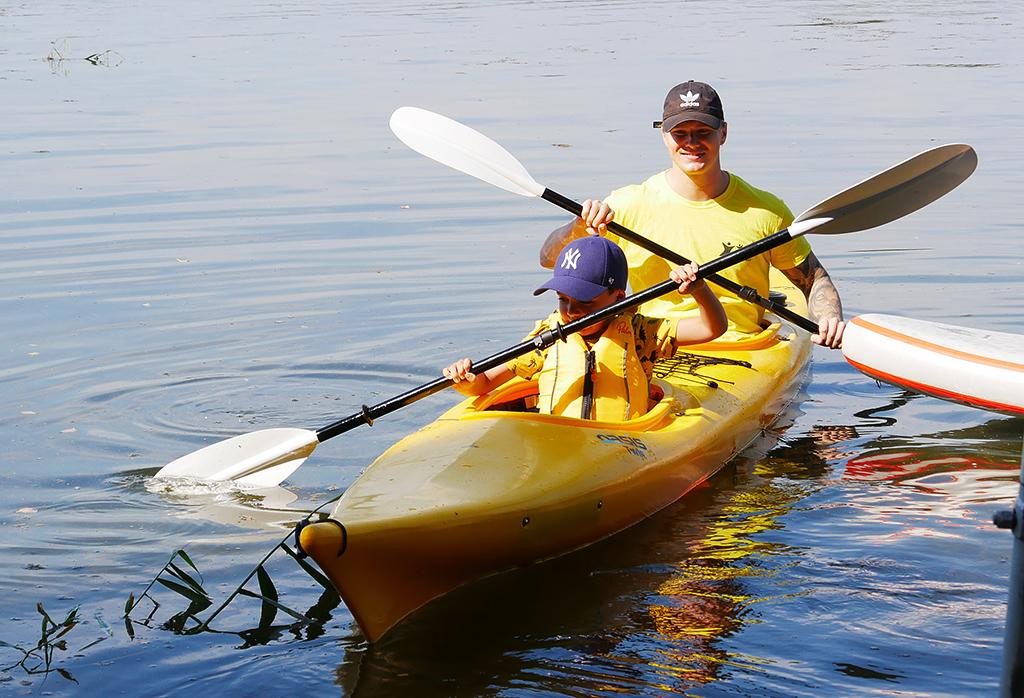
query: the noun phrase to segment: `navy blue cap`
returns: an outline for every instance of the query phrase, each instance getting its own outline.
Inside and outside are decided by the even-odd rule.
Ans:
[[[552,278],[533,292],[536,296],[547,290],[553,290],[580,301],[588,302],[609,289],[625,289],[628,275],[628,265],[622,249],[613,242],[603,237],[589,235],[570,242],[563,248],[557,259]]]

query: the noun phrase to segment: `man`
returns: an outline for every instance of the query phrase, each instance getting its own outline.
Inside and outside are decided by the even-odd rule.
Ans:
[[[794,218],[787,206],[773,194],[752,187],[738,176],[723,169],[719,158],[728,132],[720,98],[714,89],[702,82],[688,81],[674,87],[665,98],[662,122],[658,122],[672,166],[641,183],[614,190],[604,202],[584,201],[582,216],[550,233],[541,250],[541,263],[548,268],[567,241],[589,234],[605,234],[623,246],[629,263],[631,286],[642,289],[664,280],[670,271],[670,263],[605,230],[612,220],[694,261],[705,262],[787,227]],[[720,275],[755,289],[762,296],[769,295],[768,266],[775,266],[805,294],[812,319],[818,323],[819,330],[811,341],[830,348],[840,347],[844,328],[840,295],[803,236],[795,240],[725,270]],[[715,286],[729,319],[730,336],[759,332],[763,310]],[[643,314],[658,317],[690,316],[695,308],[688,297],[681,300],[659,299],[641,307]]]

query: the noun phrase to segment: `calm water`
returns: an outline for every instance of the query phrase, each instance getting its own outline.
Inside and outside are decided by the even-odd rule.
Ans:
[[[0,645],[0,692],[7,694],[284,695],[302,690],[345,695],[988,695],[997,685],[1011,538],[988,522],[1015,497],[1023,423],[877,386],[832,353],[818,349],[804,397],[773,434],[685,501],[618,537],[549,564],[487,580],[426,609],[379,646],[367,647],[344,606],[331,604],[300,569],[276,556],[267,567],[285,604],[318,615],[316,624],[259,630],[259,603],[237,600],[204,635],[176,635],[168,622],[187,604],[170,591],[137,613],[132,637],[121,620],[126,599],[139,594],[176,549],[185,547],[219,603],[287,532],[288,523],[341,492],[375,455],[456,400],[441,394],[323,446],[280,490],[258,497],[221,488],[169,494],[152,487],[148,477],[167,461],[220,438],[269,426],[315,427],[426,381],[454,356],[488,354],[515,342],[548,306],[526,293],[540,277],[535,250],[564,214],[542,202],[521,199],[444,168],[404,148],[386,128],[391,110],[408,103],[450,114],[501,141],[543,183],[572,197],[596,196],[662,168],[666,158],[651,127],[667,87],[686,78],[706,79],[720,88],[731,125],[725,165],[801,209],[927,147],[944,142],[971,142],[980,155],[978,172],[945,200],[883,229],[813,242],[841,288],[848,314],[878,311],[1024,333],[1019,201],[1024,181],[1024,94],[1020,4],[988,2],[782,2],[742,10],[711,2],[558,2],[171,3],[8,2],[0,6],[0,381],[6,409],[0,410],[0,640],[29,649],[40,640],[39,602],[59,622],[76,606],[80,620],[43,667]]]

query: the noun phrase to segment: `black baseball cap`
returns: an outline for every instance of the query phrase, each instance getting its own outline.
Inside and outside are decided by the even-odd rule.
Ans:
[[[690,80],[673,87],[665,97],[662,122],[654,122],[654,127],[667,132],[679,124],[688,121],[698,121],[716,129],[720,128],[724,120],[724,114],[721,99],[715,90],[706,83]]]

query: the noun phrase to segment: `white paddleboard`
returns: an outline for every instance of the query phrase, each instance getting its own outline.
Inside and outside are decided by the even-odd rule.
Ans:
[[[842,352],[849,363],[871,377],[915,391],[979,408],[1012,414],[1024,414],[1024,336],[881,314],[867,314],[854,317],[844,330]]]

